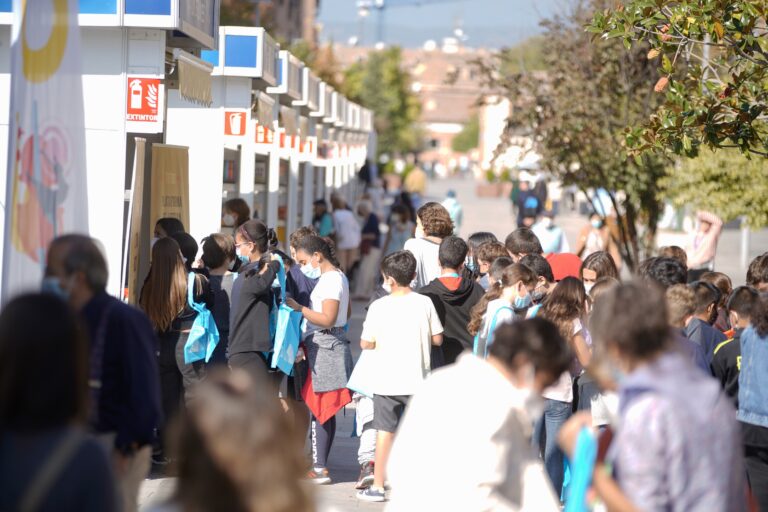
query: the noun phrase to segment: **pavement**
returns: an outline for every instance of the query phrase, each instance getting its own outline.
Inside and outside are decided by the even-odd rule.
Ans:
[[[356,499],[354,485],[359,473],[357,458],[358,439],[352,437],[354,414],[354,407],[353,403],[337,415],[338,430],[329,461],[329,470],[334,482],[330,485],[317,487],[318,512],[339,512],[355,510],[383,510],[383,505],[361,502]],[[488,231],[493,233],[502,241],[516,226],[508,198],[479,198],[475,196],[475,182],[471,179],[451,178],[430,183],[427,199],[441,201],[449,189],[455,190],[464,210],[464,220],[459,233],[464,237],[478,231]],[[741,232],[737,229],[726,229],[721,237],[716,260],[718,269],[731,276],[735,286],[743,284],[746,270],[740,263],[740,248]],[[147,506],[168,498],[173,492],[175,481],[171,478],[146,480],[142,485],[139,502],[142,510],[146,510]],[[564,229],[573,248],[580,229],[588,221],[585,217],[573,212],[565,212],[556,219],[557,224]],[[349,333],[355,360],[360,354],[359,340],[364,318],[364,302],[354,302]],[[751,233],[750,259],[768,249],[768,229]],[[660,245],[675,243],[685,245],[685,235],[678,233],[662,233],[659,237]]]

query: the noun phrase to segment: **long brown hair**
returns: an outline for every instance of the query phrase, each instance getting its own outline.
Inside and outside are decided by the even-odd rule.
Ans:
[[[537,316],[550,320],[557,326],[561,334],[567,341],[573,337],[573,320],[582,319],[586,314],[586,303],[588,299],[583,283],[579,279],[569,276],[559,282],[555,288],[547,295]]]
[[[146,313],[157,332],[164,332],[170,329],[171,325],[178,315],[184,310],[187,300],[187,274],[178,243],[171,238],[162,238],[157,241],[152,249],[152,259],[149,273],[144,283],[140,296],[139,305]]]
[[[485,313],[490,302],[501,297],[504,289],[521,282],[526,286],[535,286],[537,278],[536,273],[526,266],[521,264],[512,264],[505,268],[499,281],[492,283],[491,287],[479,302],[473,307],[468,328],[469,333],[473,335],[477,334],[480,330]]]
[[[188,512],[205,512],[213,510],[232,512],[312,512],[314,508],[311,492],[302,480],[305,473],[305,462],[302,451],[303,445],[296,444],[293,426],[280,406],[276,396],[262,392],[267,383],[260,381],[254,382],[250,375],[241,370],[220,370],[211,374],[197,387],[194,399],[187,405],[187,414],[179,418],[168,437],[177,456],[179,477],[176,495],[181,508]]]

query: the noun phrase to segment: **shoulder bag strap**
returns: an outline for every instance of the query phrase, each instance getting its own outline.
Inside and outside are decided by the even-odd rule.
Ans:
[[[55,446],[53,451],[45,461],[24,493],[19,503],[19,512],[36,512],[50,491],[53,485],[66,468],[69,462],[82,443],[84,438],[82,434],[76,431],[69,431],[59,443]]]
[[[196,286],[196,275],[193,271],[188,274],[187,293],[187,297],[188,303],[192,309],[199,313],[204,309],[205,305],[196,303],[194,299],[194,290]]]
[[[504,310],[509,310],[514,314],[514,309],[505,306],[498,309],[494,314],[492,318],[488,333],[486,339],[485,348],[485,352],[484,356],[487,357],[487,353],[490,342],[495,331],[499,313]]]
[[[95,333],[90,352],[89,382],[89,386],[91,397],[91,413],[90,415],[91,425],[95,427],[98,421],[99,403],[100,395],[102,384],[104,352],[106,340],[107,327],[111,311],[115,306],[115,302],[110,300],[103,310]]]

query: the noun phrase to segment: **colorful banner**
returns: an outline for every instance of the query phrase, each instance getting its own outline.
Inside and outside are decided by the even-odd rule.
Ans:
[[[9,143],[2,281],[3,302],[18,293],[39,288],[45,265],[46,251],[51,240],[64,233],[88,233],[86,165],[80,43],[77,0],[13,0],[14,20],[11,41],[11,89]]]

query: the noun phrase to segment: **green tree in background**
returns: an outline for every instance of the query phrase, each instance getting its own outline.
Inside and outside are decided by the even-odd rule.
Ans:
[[[703,209],[715,212],[727,222],[743,216],[751,227],[756,228],[768,225],[768,181],[766,177],[766,164],[762,158],[748,158],[731,152],[715,151],[704,149],[698,158],[682,160],[679,165],[670,170],[668,175],[662,182],[669,197],[677,207],[689,206],[695,209]]]
[[[452,150],[461,153],[467,153],[473,149],[477,148],[479,144],[480,128],[479,117],[476,113],[463,128],[454,138],[452,142]]]
[[[608,0],[578,0],[570,13],[543,22],[543,54],[547,73],[503,72],[501,65],[503,59],[499,56],[480,65],[482,76],[490,94],[510,99],[512,109],[499,150],[503,151],[519,136],[529,136],[541,158],[541,168],[560,178],[565,185],[575,184],[585,193],[591,189],[606,188],[620,217],[614,233],[624,261],[633,269],[653,243],[662,206],[659,179],[664,175],[667,162],[654,155],[631,158],[625,147],[625,128],[647,118],[660,99],[652,90],[659,77],[656,67],[646,59],[648,49],[640,46],[627,50],[618,40],[598,40],[593,42],[583,27],[595,12],[614,4]]]
[[[421,137],[417,125],[421,107],[418,97],[411,91],[411,78],[409,73],[403,69],[401,49],[397,47],[391,47],[386,49],[369,53],[367,59],[354,64],[345,70],[342,91],[349,99],[373,111],[375,115],[375,127],[378,134],[378,146],[380,154],[403,154],[420,149]]]
[[[586,30],[602,37],[622,41],[627,48],[643,49],[649,60],[657,64],[662,75],[654,88],[665,101],[642,122],[634,123],[626,138],[631,149],[636,152],[652,151],[661,149],[688,156],[696,156],[700,147],[721,148],[738,148],[743,152],[768,157],[768,3],[764,0],[630,0],[616,3],[607,9],[596,11]]]

